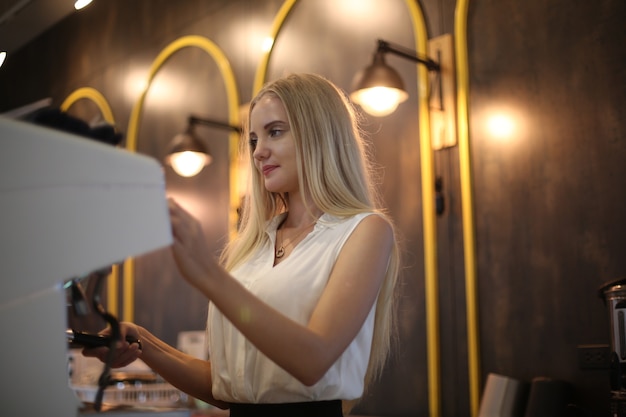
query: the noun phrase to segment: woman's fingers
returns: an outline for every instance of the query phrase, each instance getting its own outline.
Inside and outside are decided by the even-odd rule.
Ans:
[[[198,227],[196,220],[171,198],[168,201],[173,237],[177,240],[182,241],[190,240],[188,238],[194,234],[193,230]]]
[[[111,360],[110,365],[113,368],[117,368],[125,366],[133,362],[141,356],[141,351],[137,343],[130,344],[124,340],[123,342],[118,342],[114,350],[112,358],[110,360],[109,358],[110,349],[106,347],[92,348],[87,348],[83,349],[82,354],[87,357],[93,357],[97,358],[103,363]]]
[[[111,356],[109,347],[84,348],[81,353],[87,357],[93,357],[97,358],[102,362],[110,361],[111,367],[116,368],[128,365],[141,356],[140,343],[129,343],[126,339],[129,335],[131,339],[139,340],[139,332],[135,325],[131,323],[122,322],[120,325],[120,335],[122,339],[116,342]],[[100,332],[103,335],[110,335],[110,327]]]

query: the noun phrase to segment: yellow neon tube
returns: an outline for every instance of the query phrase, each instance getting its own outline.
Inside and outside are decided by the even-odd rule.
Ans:
[[[424,244],[426,319],[428,370],[429,404],[430,417],[437,417],[441,415],[440,373],[440,343],[439,320],[437,255],[436,216],[434,204],[435,199],[434,182],[434,166],[431,140],[428,69],[422,65],[417,65],[418,80],[420,143],[420,156],[422,180],[422,199]],[[410,0],[405,0],[410,12],[414,28],[415,43],[418,54],[426,56],[428,51],[428,36],[423,16],[417,2]]]
[[[229,124],[239,126],[239,98],[233,71],[227,58],[220,48],[208,39],[200,36],[185,36],[174,41],[164,48],[154,61],[150,69],[146,86],[132,110],[127,136],[127,150],[136,151],[139,122],[141,116],[146,95],[156,74],[168,59],[177,51],[186,47],[197,47],[208,53],[215,61],[219,69],[225,84],[227,94],[229,115]],[[237,219],[237,208],[239,204],[239,197],[237,175],[237,156],[239,135],[234,132],[229,135],[229,156],[230,160],[229,181],[230,198],[229,221],[229,235],[236,233]],[[124,321],[133,321],[134,311],[134,259],[128,259],[124,264]]]
[[[427,332],[429,398],[430,416],[436,417],[440,416],[440,364],[438,286],[437,261],[436,218],[434,204],[423,204],[424,249],[426,290]],[[420,145],[422,180],[422,201],[434,202],[434,173],[430,126],[429,93],[428,70],[419,64],[417,68],[419,107]],[[413,0],[405,0],[410,12],[414,30],[416,49],[419,54],[427,55],[428,39],[425,22],[418,4]],[[296,0],[286,0],[283,4],[276,16],[272,26],[272,36],[275,40]],[[256,74],[253,95],[259,91],[265,81],[270,56],[274,46],[264,55]]]
[[[60,106],[61,111],[65,112],[76,102],[81,99],[88,99],[93,101],[98,107],[107,123],[114,125],[115,122],[111,108],[104,96],[100,92],[93,88],[89,87],[84,87],[76,90],[67,97]],[[116,316],[119,315],[118,291],[119,273],[118,265],[114,265],[110,276],[107,282],[107,310]]]
[[[64,113],[77,101],[81,99],[90,99],[97,105],[102,114],[105,121],[111,124],[115,123],[112,111],[107,101],[101,93],[95,89],[90,87],[84,87],[76,90],[67,97],[61,105],[60,108]]]
[[[286,0],[279,10],[271,26],[271,35],[273,42],[271,48],[262,57],[255,76],[253,87],[253,97],[262,87],[266,80],[267,69],[272,51],[277,37],[289,13],[296,2],[296,0]]]
[[[469,76],[467,46],[467,20],[469,0],[458,0],[455,12],[455,45],[457,69],[457,123],[458,135],[462,209],[466,291],[466,307],[468,342],[468,365],[470,397],[470,410],[473,417],[478,415],[481,391],[480,346],[478,324],[476,261],[474,213],[473,209],[474,205],[473,199],[469,129],[468,103],[469,87]]]

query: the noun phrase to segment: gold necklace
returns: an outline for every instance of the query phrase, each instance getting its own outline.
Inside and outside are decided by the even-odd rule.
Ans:
[[[278,258],[282,258],[285,254],[285,248],[286,244],[282,241],[283,233],[283,229],[277,229],[279,230],[281,239],[280,238],[281,243],[279,247],[275,250],[275,257]],[[287,245],[292,243],[293,242],[299,237],[308,229],[316,223],[315,221],[304,228],[295,236],[287,242]]]

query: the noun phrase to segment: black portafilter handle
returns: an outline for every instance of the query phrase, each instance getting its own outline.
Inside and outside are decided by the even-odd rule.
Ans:
[[[66,330],[66,336],[69,348],[86,348],[109,347],[111,346],[111,337],[107,335],[86,333],[70,329]],[[124,339],[129,343],[140,343],[139,340],[131,336],[127,335]]]

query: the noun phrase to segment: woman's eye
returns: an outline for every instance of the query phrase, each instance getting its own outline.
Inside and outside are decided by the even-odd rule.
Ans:
[[[258,138],[250,138],[249,143],[249,145],[252,151],[256,150]]]
[[[269,135],[272,137],[278,136],[281,132],[281,130],[279,129],[272,129],[269,131]]]

